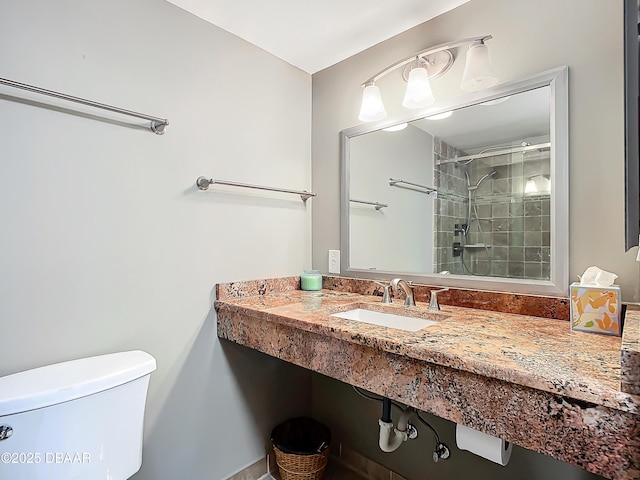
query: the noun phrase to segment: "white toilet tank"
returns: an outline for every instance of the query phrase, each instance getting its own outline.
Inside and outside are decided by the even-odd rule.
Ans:
[[[60,363],[0,377],[0,480],[126,480],[138,471],[142,462],[143,419],[150,374],[156,367],[155,359],[143,351],[128,351]]]

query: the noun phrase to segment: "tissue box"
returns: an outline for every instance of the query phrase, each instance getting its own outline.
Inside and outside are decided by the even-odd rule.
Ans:
[[[589,286],[573,283],[570,287],[571,302],[570,306],[571,316],[571,330],[599,333],[618,336],[622,335],[622,313],[620,287],[615,284],[609,287]]]

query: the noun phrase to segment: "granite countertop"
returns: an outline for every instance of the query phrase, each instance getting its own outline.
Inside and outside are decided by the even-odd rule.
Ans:
[[[381,302],[382,289],[369,280],[324,276],[322,291],[312,292],[301,291],[298,276],[221,284],[216,285],[217,332],[219,337],[400,402],[604,476],[616,480],[640,480],[640,311],[627,311],[623,338],[570,331],[568,299],[453,289],[439,295],[442,311],[427,311],[431,286],[414,286],[417,307],[405,307],[400,299],[389,305]],[[362,308],[431,319],[439,322],[415,333],[332,317],[333,313]]]
[[[623,340],[618,337],[571,331],[568,321],[444,305],[439,312],[427,311],[427,303],[420,303],[415,307],[406,307],[398,299],[392,304],[382,304],[379,296],[333,290],[309,291],[276,289],[248,296],[221,294],[215,306],[218,312],[246,315],[272,323],[284,325],[418,360],[456,369],[635,414],[640,413],[640,398],[637,394],[637,369],[632,365],[636,358],[640,326],[640,312],[628,312],[625,330],[631,332],[625,341],[629,358],[626,376],[628,393],[621,390],[621,353]],[[329,316],[335,313],[359,307],[387,312],[436,320],[437,324],[416,332],[403,331]]]

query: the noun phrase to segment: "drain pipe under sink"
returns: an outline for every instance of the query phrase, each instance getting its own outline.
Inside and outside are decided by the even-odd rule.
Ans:
[[[379,446],[382,451],[387,453],[392,452],[399,448],[402,443],[409,439],[417,438],[417,431],[414,426],[409,423],[410,417],[416,413],[414,407],[407,407],[402,413],[398,421],[397,427],[394,427],[390,414],[391,410],[391,400],[385,397],[383,400],[383,410],[381,419],[379,421],[380,428],[379,439]]]

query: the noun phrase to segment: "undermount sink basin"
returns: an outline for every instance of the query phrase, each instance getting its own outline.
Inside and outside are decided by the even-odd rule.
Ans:
[[[360,308],[356,308],[348,311],[336,313],[330,316],[381,326],[414,332],[418,331],[438,323],[438,322],[426,319],[399,315],[390,313],[369,310]]]

